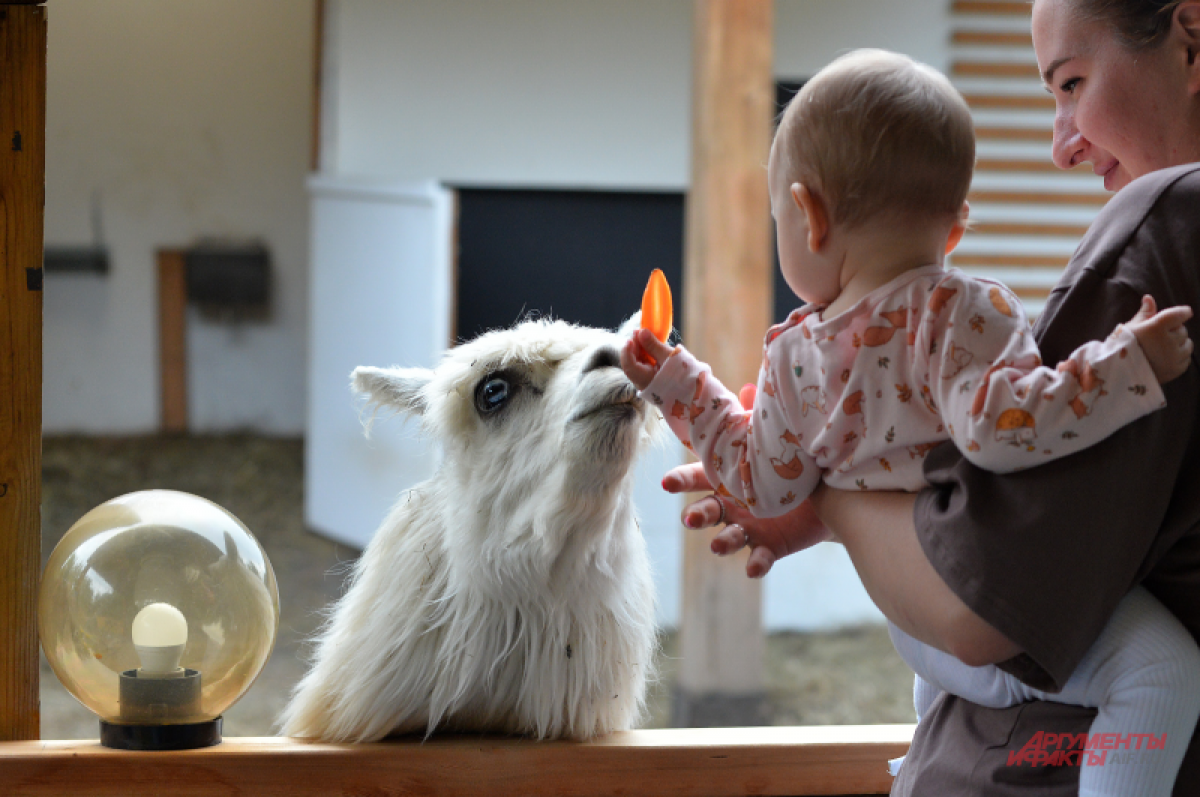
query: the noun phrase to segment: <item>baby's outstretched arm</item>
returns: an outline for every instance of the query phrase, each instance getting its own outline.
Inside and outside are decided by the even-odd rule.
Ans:
[[[661,341],[648,329],[637,329],[622,349],[620,355],[620,363],[623,370],[632,383],[640,390],[644,390],[651,382],[661,366],[674,349]]]
[[[757,416],[718,380],[709,366],[697,359],[682,346],[668,347],[645,330],[638,330],[621,350],[621,366],[644,398],[657,407],[674,435],[699,458],[712,485],[723,496],[750,509],[756,516],[769,517],[783,514],[810,494],[821,478],[821,469],[801,445],[788,411],[773,389],[765,391],[771,399]],[[777,383],[777,377],[770,377],[765,355],[759,383]],[[657,364],[648,364],[645,358],[653,358]]]
[[[1173,307],[1158,312],[1154,298],[1146,294],[1142,300],[1142,304],[1135,316],[1125,325],[1135,337],[1160,384],[1165,384],[1183,374],[1189,364],[1194,344],[1188,334],[1185,324],[1193,315],[1192,309],[1185,305]]]

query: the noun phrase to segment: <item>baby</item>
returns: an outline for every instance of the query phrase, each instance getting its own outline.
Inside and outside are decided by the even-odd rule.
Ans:
[[[1086,343],[1054,369],[1043,366],[1019,300],[1002,285],[945,268],[942,262],[964,233],[974,158],[973,122],[965,102],[942,75],[901,55],[863,49],[837,59],[806,84],[786,109],[769,154],[768,185],[782,272],[789,286],[806,304],[767,333],[756,399],[749,410],[683,347],[670,348],[642,329],[623,348],[622,368],[647,399],[660,406],[674,433],[698,456],[718,493],[762,518],[785,514],[803,502],[821,480],[838,489],[915,491],[925,486],[921,461],[929,450],[948,438],[977,466],[1000,472],[1016,471],[1078,452],[1164,404],[1161,386],[1186,370],[1192,346],[1182,325],[1192,312],[1186,306],[1158,312],[1151,298],[1105,341]],[[1080,794],[1169,794],[1200,711],[1200,651],[1180,622],[1140,588],[1127,597],[1061,694],[1043,694],[994,667],[971,668],[889,626],[898,651],[917,673],[915,699],[919,719],[940,689],[996,708],[1035,698],[1098,707],[1091,733],[1166,734],[1166,746],[1120,767],[1084,766]]]

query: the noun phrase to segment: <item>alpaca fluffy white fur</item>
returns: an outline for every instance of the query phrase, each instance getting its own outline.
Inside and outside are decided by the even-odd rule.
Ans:
[[[641,716],[655,648],[654,594],[646,548],[631,504],[632,463],[660,424],[619,368],[617,353],[635,319],[620,334],[541,319],[490,333],[448,351],[436,370],[357,368],[352,385],[378,405],[420,415],[424,430],[443,445],[442,463],[433,477],[402,495],[357,563],[351,584],[321,632],[311,670],[298,685],[280,723],[285,735],[329,741],[368,741],[399,733],[431,733],[438,728],[582,739],[632,727]]]

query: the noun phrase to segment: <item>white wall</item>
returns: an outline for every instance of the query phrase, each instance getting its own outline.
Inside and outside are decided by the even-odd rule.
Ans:
[[[327,72],[323,167],[336,173],[380,175],[390,179],[439,179],[451,184],[685,189],[689,179],[692,7],[690,0],[505,0],[502,4],[485,0],[329,0],[329,47],[335,56]],[[807,77],[841,52],[864,46],[895,48],[942,69],[948,60],[949,0],[776,0],[775,72],[780,77]]]
[[[777,0],[775,4],[775,71],[777,76],[787,78],[808,77],[839,55],[856,48],[875,47],[899,51],[943,71],[949,67],[950,0]]]
[[[270,248],[275,272],[273,313],[268,323],[216,324],[192,312],[189,321],[190,410],[193,429],[201,431],[246,428],[273,433],[297,434],[304,428],[304,365],[307,283],[307,201],[304,183],[310,159],[314,3],[310,0],[159,2],[153,0],[57,0],[49,6],[48,50],[46,240],[49,245],[93,244],[91,209],[97,203],[112,264],[108,276],[48,275],[45,283],[44,426],[47,432],[139,432],[157,429],[160,420],[154,251],[159,247],[189,245],[202,236],[262,240]]]
[[[428,478],[436,466],[438,453],[433,441],[420,438],[418,421],[387,411],[379,411],[368,441],[364,432],[364,401],[352,398],[348,376],[357,365],[434,368],[451,337],[452,247],[453,202],[449,192],[432,183],[386,184],[319,178],[312,180],[312,240],[311,321],[309,355],[309,413],[305,449],[305,523],[332,538],[363,549],[402,490]]]
[[[400,179],[435,177],[451,183],[644,187],[682,187],[686,183],[691,32],[688,0],[506,0],[500,3],[483,0],[405,0],[332,0],[329,7],[337,37],[336,150],[322,163],[341,174],[381,174]]]

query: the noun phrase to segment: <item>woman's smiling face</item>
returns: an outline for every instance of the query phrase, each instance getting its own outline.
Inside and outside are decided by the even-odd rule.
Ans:
[[[1197,98],[1189,86],[1188,50],[1172,32],[1165,42],[1135,51],[1118,40],[1113,29],[1104,22],[1083,19],[1073,10],[1073,0],[1036,0],[1033,11],[1033,41],[1041,74],[1056,103],[1052,160],[1063,170],[1088,162],[1103,179],[1106,190],[1117,191],[1134,179],[1155,170],[1200,159],[1200,144],[1197,133]]]

